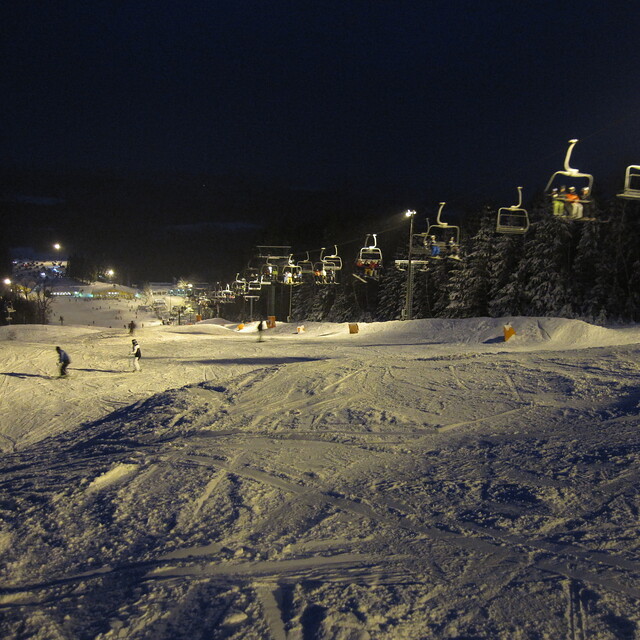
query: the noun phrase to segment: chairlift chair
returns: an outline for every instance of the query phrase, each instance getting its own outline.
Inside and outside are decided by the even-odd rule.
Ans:
[[[630,200],[640,200],[640,165],[631,165],[627,167],[625,174],[625,181],[623,193],[617,194],[618,197]]]
[[[233,289],[236,294],[240,295],[246,292],[248,287],[248,283],[246,279],[239,273],[238,273],[232,285]]]
[[[278,265],[272,264],[269,259],[262,265],[260,272],[260,278],[263,284],[271,284],[277,280],[279,273]]]
[[[299,268],[302,276],[309,275],[314,276],[314,266],[313,262],[309,259],[309,252],[306,252],[306,259],[298,261],[297,265]]]
[[[288,285],[298,285],[302,283],[302,276],[301,267],[293,262],[292,255],[290,255],[287,264],[285,264],[282,270],[282,278],[283,284]]]
[[[545,193],[551,198],[554,205],[553,215],[563,216],[572,219],[579,219],[583,216],[576,216],[572,213],[565,213],[567,204],[573,204],[582,205],[591,203],[590,197],[593,187],[593,177],[591,174],[583,173],[569,165],[573,148],[578,141],[577,139],[571,139],[565,156],[564,165],[564,171],[558,171],[553,174],[549,180],[545,189]],[[560,192],[563,188],[584,193],[585,190],[589,197],[580,197],[572,202],[568,202],[565,196]]]
[[[523,234],[527,232],[530,225],[527,211],[522,206],[522,187],[518,186],[518,204],[507,207],[502,207],[498,209],[496,228],[496,233],[511,234]]]
[[[334,254],[328,255],[324,255],[325,248],[322,248],[320,256],[320,260],[325,264],[325,268],[337,271],[342,269],[342,259],[338,256],[337,251],[337,245],[334,245]]]
[[[325,248],[322,248],[320,256],[320,261],[323,265],[323,269],[326,273],[326,280],[328,284],[337,284],[337,271],[342,270],[342,260],[337,253],[337,245],[334,245],[334,253],[330,255],[324,255]]]
[[[317,284],[328,284],[327,277],[327,272],[325,266],[325,264],[321,261],[314,263],[313,267],[314,281]]]
[[[228,302],[234,301],[235,297],[235,294],[228,283],[220,292],[221,293],[223,300],[223,301]]]
[[[440,202],[436,223],[428,225],[426,236],[426,241],[430,250],[428,253],[429,257],[436,259],[447,257],[455,259],[459,259],[458,252],[459,248],[460,228],[441,221],[441,215],[445,202]]]
[[[411,248],[412,255],[421,256],[427,256],[431,253],[428,247],[429,241],[430,236],[428,236],[426,231],[419,233],[414,233],[411,240],[412,245]]]
[[[380,275],[380,271],[382,267],[382,252],[377,246],[377,241],[376,234],[369,234],[366,236],[364,245],[360,250],[356,262],[356,268],[359,272],[354,274],[355,278],[368,277],[377,280]],[[373,235],[373,244],[368,244],[370,236]]]
[[[261,290],[262,286],[262,280],[260,274],[260,270],[253,267],[249,267],[242,272],[242,277],[246,282],[246,291],[256,291]]]

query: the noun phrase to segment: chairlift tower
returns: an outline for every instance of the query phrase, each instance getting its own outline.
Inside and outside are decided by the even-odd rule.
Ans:
[[[249,300],[250,304],[250,308],[249,319],[251,321],[253,321],[253,302],[260,299],[260,296],[256,295],[246,295],[244,296],[243,296],[245,300]]]
[[[413,280],[412,257],[412,249],[413,233],[414,219],[416,212],[415,210],[407,210],[405,216],[410,218],[409,245],[408,250],[407,273],[407,287],[405,307],[402,319],[405,320],[412,320],[413,300]]]

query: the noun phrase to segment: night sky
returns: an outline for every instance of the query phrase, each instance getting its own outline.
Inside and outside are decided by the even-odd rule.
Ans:
[[[0,11],[3,168],[73,172],[77,170],[254,176],[300,189],[324,189],[343,184],[407,189],[435,202],[493,198],[512,205],[518,184],[525,185],[525,196],[543,187],[551,173],[561,168],[568,138],[580,138],[571,164],[596,176],[596,191],[620,188],[625,166],[640,163],[640,99],[638,38],[640,10],[634,3],[522,1],[506,2],[370,0],[218,1],[61,1],[4,3]]]

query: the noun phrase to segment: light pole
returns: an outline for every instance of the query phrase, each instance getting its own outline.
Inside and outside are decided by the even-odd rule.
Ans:
[[[407,287],[405,309],[404,320],[412,320],[413,292],[413,279],[412,256],[412,243],[414,219],[416,212],[415,210],[407,210],[405,216],[410,218],[409,244],[408,251],[407,278]]]
[[[12,301],[13,295],[12,282],[10,278],[5,278],[3,281],[10,293],[10,297],[4,303],[6,314],[6,320],[8,325],[12,324],[11,323],[11,314],[15,312],[15,309],[13,308]]]

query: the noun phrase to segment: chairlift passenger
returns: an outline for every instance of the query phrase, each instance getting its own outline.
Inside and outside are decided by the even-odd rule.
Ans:
[[[431,235],[430,238],[429,244],[431,253],[431,257],[438,258],[440,257],[440,253],[441,251],[440,247],[436,241],[436,235]]]
[[[552,203],[552,212],[554,216],[563,216],[565,213],[565,202],[561,196],[558,188],[553,188],[551,193]]]

